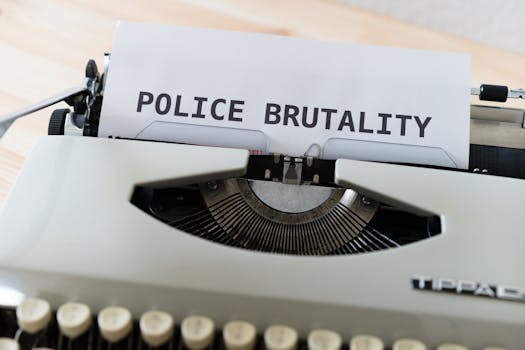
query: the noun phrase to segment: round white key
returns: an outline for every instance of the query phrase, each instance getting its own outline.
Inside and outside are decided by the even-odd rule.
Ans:
[[[0,337],[0,350],[20,350],[20,346],[18,342],[16,340],[9,338]]]
[[[426,345],[425,345],[421,342],[417,340],[413,339],[403,338],[405,339],[400,339],[395,342],[392,348],[392,350],[427,350]]]
[[[369,335],[357,335],[351,338],[350,345],[350,350],[383,350],[384,346],[383,341],[379,338],[375,336]]]
[[[86,304],[73,302],[69,302],[60,306],[57,312],[57,320],[61,333],[72,339],[84,334],[90,327],[92,320],[90,308]]]
[[[288,326],[280,325],[272,325],[266,329],[264,335],[264,339],[265,345],[267,350],[294,350],[297,348],[298,338],[298,334],[296,330]]]
[[[456,344],[442,344],[436,349],[439,350],[468,350],[468,348],[464,346]]]
[[[334,331],[321,329],[317,329],[312,331],[308,335],[307,339],[308,349],[311,350],[340,350],[342,343],[342,339],[340,335]]]
[[[248,322],[244,321],[231,321],[226,324],[223,328],[223,339],[227,350],[253,350],[255,346],[257,334],[256,329],[254,325]]]
[[[152,310],[145,313],[141,316],[139,324],[142,337],[145,343],[153,347],[159,346],[169,341],[173,334],[174,330],[174,318],[167,312]]]
[[[211,345],[214,338],[215,330],[214,322],[210,318],[202,316],[189,316],[184,319],[181,325],[181,332],[184,344],[189,350],[201,350]]]
[[[117,342],[127,336],[132,329],[132,315],[128,309],[121,307],[107,307],[99,312],[97,320],[100,331],[103,337],[109,342]]]
[[[46,327],[51,319],[51,309],[50,305],[47,301],[42,299],[33,298],[31,299],[27,299],[20,303],[16,310],[17,319],[19,327],[26,332],[32,334],[36,333]]]

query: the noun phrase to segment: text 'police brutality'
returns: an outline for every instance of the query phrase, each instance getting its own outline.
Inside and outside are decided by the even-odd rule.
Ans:
[[[418,127],[413,129],[418,133],[417,137],[424,138],[433,117],[398,113],[396,112],[368,114],[364,111],[353,111],[349,109],[338,109],[314,106],[298,106],[291,104],[282,104],[267,102],[264,110],[260,116],[266,125],[280,125],[292,127],[319,128],[344,132],[371,134],[407,136],[409,130],[407,126],[410,122]],[[180,95],[172,95],[165,93],[156,94],[146,91],[139,91],[136,112],[141,113],[155,113],[161,116],[170,116],[180,118],[194,118],[199,119],[210,118],[221,121],[242,123],[245,117],[243,113],[245,104],[245,100],[239,100],[219,98],[212,99],[200,96],[193,97],[193,108],[184,110],[181,107],[184,96]],[[369,126],[369,118],[380,118],[380,128],[373,128]]]

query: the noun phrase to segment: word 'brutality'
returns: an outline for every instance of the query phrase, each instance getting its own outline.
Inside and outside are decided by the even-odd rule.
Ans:
[[[354,114],[349,110],[341,110],[329,108],[297,106],[289,104],[266,103],[264,115],[264,125],[278,125],[309,128],[323,128],[329,130],[333,130],[386,135],[396,134],[405,137],[407,133],[407,125],[411,123],[416,125],[419,137],[423,138],[427,128],[432,118],[413,115],[390,113],[377,113],[381,127],[374,129],[369,126],[370,122],[367,118],[367,114],[363,111]],[[182,99],[181,95],[172,96],[166,93],[155,95],[151,92],[139,91],[137,106],[136,112],[142,113],[144,109],[149,107],[148,111],[153,111],[159,115],[171,115],[176,117],[209,118],[222,121],[243,122],[243,107],[246,101],[240,100],[228,100],[223,98],[211,99],[204,97],[193,97],[194,109],[185,111],[181,109]]]

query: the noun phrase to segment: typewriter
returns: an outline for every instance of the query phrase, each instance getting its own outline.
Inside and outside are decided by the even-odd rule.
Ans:
[[[335,161],[282,155],[252,155],[247,150],[137,140],[97,138],[105,80],[93,61],[88,62],[83,85],[2,119],[4,129],[16,118],[64,99],[72,108],[55,110],[50,117],[49,136],[42,138],[30,154],[0,213],[0,349],[119,350],[151,349],[174,350],[322,350],[523,349],[525,345],[525,273],[523,219],[525,188],[525,150],[524,109],[471,105],[470,165],[468,170],[339,159]],[[509,97],[524,98],[523,91],[485,84],[471,93],[483,100],[504,101]],[[111,57],[106,55],[106,70]]]

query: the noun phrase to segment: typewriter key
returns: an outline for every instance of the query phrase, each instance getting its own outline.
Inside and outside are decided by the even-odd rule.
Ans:
[[[264,340],[267,350],[293,350],[297,349],[298,338],[298,334],[296,330],[288,326],[280,325],[274,325],[267,328],[264,334]]]
[[[0,337],[0,350],[20,350],[20,346],[18,342],[16,340],[9,338]]]
[[[149,311],[143,314],[140,319],[140,329],[144,342],[153,347],[159,346],[169,341],[173,334],[174,330],[174,319],[168,312],[156,311]]]
[[[214,338],[215,328],[214,322],[210,318],[202,316],[189,316],[184,319],[181,325],[181,332],[184,345],[191,350],[201,350],[209,346],[212,342]]]
[[[227,350],[253,350],[255,346],[256,338],[256,329],[254,325],[248,322],[244,321],[231,321],[226,324],[223,329],[223,337],[225,345]]]
[[[131,313],[128,309],[121,307],[107,307],[100,311],[97,318],[100,331],[104,339],[105,339],[109,342],[114,343],[119,341],[126,337],[130,332],[132,328],[132,318]]]
[[[392,348],[392,350],[425,350],[428,348],[423,343],[417,340],[413,339],[403,338],[405,339],[400,339],[395,342]]]
[[[47,301],[42,299],[33,298],[31,299],[26,299],[17,307],[16,312],[18,324],[21,329],[26,332],[32,334],[36,333],[45,328],[51,319],[51,309],[50,305]]]
[[[85,333],[89,328],[91,324],[91,312],[89,308],[86,304],[69,302],[60,306],[57,312],[57,320],[61,333],[70,338],[75,338]]]
[[[369,335],[357,335],[351,338],[350,345],[350,350],[383,350],[384,346],[383,341],[379,338],[375,336]]]
[[[342,339],[340,335],[336,332],[329,330],[317,329],[310,332],[307,338],[308,350],[340,350],[342,345]]]

